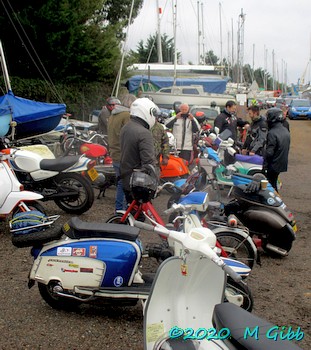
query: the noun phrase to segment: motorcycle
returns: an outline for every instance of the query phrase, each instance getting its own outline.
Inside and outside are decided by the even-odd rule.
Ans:
[[[115,171],[112,164],[112,159],[109,155],[108,151],[109,147],[108,142],[105,135],[102,135],[95,132],[83,137],[81,136],[81,132],[77,131],[75,125],[71,123],[69,123],[66,128],[66,132],[62,135],[61,148],[65,155],[79,155],[83,154],[87,157],[96,161],[96,165],[94,167],[98,173],[98,177],[93,184],[95,188],[100,189],[97,198],[104,197],[106,189],[112,186],[116,185],[116,178]]]
[[[248,227],[252,236],[257,238],[258,244],[267,252],[281,256],[287,256],[296,237],[297,227],[293,214],[270,184],[265,188],[261,187],[261,178],[255,175],[253,177],[236,173],[232,176],[234,183],[232,194],[232,198],[228,203],[224,205],[224,214],[227,216],[233,213],[243,224]],[[256,185],[253,191],[248,191],[247,188],[251,183]]]
[[[182,248],[182,254],[166,260],[162,263],[157,273],[144,308],[144,350],[208,350],[243,350],[247,349],[258,350],[266,349],[273,350],[299,350],[300,348],[291,341],[283,338],[268,337],[269,333],[280,328],[267,321],[254,315],[231,303],[223,303],[222,295],[226,281],[227,274],[236,279],[230,270],[223,266],[223,261],[217,255],[212,248],[216,244],[214,240],[205,229],[199,228],[191,230],[188,234],[169,230],[160,225],[154,226],[136,221],[135,226],[164,235],[178,243]],[[302,339],[304,333],[299,330],[294,333],[297,340]],[[250,332],[255,329],[259,332],[250,337]],[[225,273],[219,268],[225,268]]]
[[[70,156],[53,159],[45,159],[37,153],[23,149],[15,148],[3,148],[2,153],[6,154],[11,169],[15,172],[17,179],[24,185],[25,189],[39,193],[43,196],[42,201],[53,200],[59,208],[71,214],[81,214],[90,209],[94,201],[94,192],[89,178],[94,181],[97,177],[97,172],[94,168],[95,162],[84,156]],[[7,147],[8,140],[4,143]]]

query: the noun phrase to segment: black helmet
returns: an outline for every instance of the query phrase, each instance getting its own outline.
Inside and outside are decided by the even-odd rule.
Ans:
[[[157,178],[156,176],[152,174],[150,175],[142,171],[134,171],[130,179],[130,186],[132,195],[135,200],[144,202],[145,203],[149,201],[153,198],[154,198],[157,188],[158,183]]]
[[[173,105],[173,108],[176,113],[176,114],[180,112],[180,105],[183,104],[179,101],[175,101]]]
[[[281,109],[277,108],[272,108],[268,109],[268,110],[266,114],[267,119],[267,123],[270,125],[271,125],[278,122],[282,122],[284,118],[283,117],[283,112]]]

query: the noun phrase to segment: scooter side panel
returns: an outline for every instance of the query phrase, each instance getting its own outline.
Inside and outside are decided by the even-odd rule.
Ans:
[[[60,281],[64,289],[73,290],[76,285],[82,286],[81,285],[90,287],[99,288],[106,271],[106,267],[105,263],[99,260],[87,258],[88,257],[77,257],[69,256],[71,257],[55,256],[42,256],[34,265],[30,275],[30,278],[45,284],[52,280],[56,280]]]
[[[51,244],[50,249],[45,245],[43,250],[35,261],[34,265],[39,261],[39,266],[35,269],[36,276],[42,274],[46,283],[50,280],[52,276],[56,271],[58,276],[64,280],[69,290],[74,286],[73,282],[77,285],[89,286],[89,283],[94,283],[90,286],[105,287],[118,287],[130,285],[134,277],[135,271],[141,258],[141,250],[136,242],[132,242],[104,239],[90,239],[88,240],[78,240],[70,241],[66,240],[59,244]],[[77,265],[75,272],[67,272],[65,278],[63,269],[70,270],[73,265]],[[53,259],[53,270],[45,268],[52,267],[43,265],[49,263],[48,259]],[[94,277],[91,276],[91,272],[87,273],[84,269],[93,269]],[[101,278],[95,277],[99,270],[97,269],[102,269]],[[100,262],[96,267],[96,274],[95,271],[94,261]],[[85,279],[85,275],[90,275],[90,279]],[[77,277],[68,277],[69,274],[73,274]],[[54,265],[56,270],[54,272]]]

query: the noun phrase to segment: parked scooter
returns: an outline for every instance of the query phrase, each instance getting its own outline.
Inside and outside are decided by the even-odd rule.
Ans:
[[[161,235],[165,235],[179,243],[182,247],[183,252],[181,256],[176,256],[166,260],[162,263],[157,273],[144,309],[144,350],[243,350],[247,349],[258,350],[268,349],[273,350],[299,350],[300,348],[291,341],[280,338],[276,340],[267,336],[268,332],[279,328],[269,322],[250,313],[230,303],[222,303],[221,295],[226,282],[226,274],[219,268],[222,264],[212,248],[215,243],[204,229],[197,229],[186,234],[179,236],[180,232],[171,231],[163,227],[148,225],[144,223],[136,222],[136,226],[146,230],[153,231]],[[254,330],[258,330],[257,337],[250,336],[247,330]],[[302,339],[304,333],[298,332],[296,340]],[[231,272],[227,273],[234,278]],[[213,283],[205,283],[209,280]]]
[[[95,162],[84,156],[70,156],[53,159],[45,159],[37,153],[17,148],[3,148],[2,153],[6,154],[10,166],[14,171],[18,179],[24,186],[28,190],[40,193],[43,197],[43,201],[52,200],[63,210],[72,214],[81,214],[90,209],[94,201],[94,193],[90,179],[95,180],[97,176],[97,172],[94,168]]]
[[[139,232],[138,228],[125,225],[121,225],[83,222],[79,218],[75,217],[63,225],[62,230],[63,235],[59,240],[55,240],[42,246],[38,244],[33,247],[31,253],[35,259],[29,276],[29,284],[30,288],[37,280],[41,296],[51,307],[58,309],[66,309],[75,307],[82,303],[92,301],[97,298],[101,299],[124,301],[128,304],[135,304],[139,299],[146,300],[149,295],[152,279],[150,274],[142,275],[139,270],[142,254],[142,245],[138,238]],[[230,274],[234,281],[241,282],[241,276],[231,270],[234,269],[242,275],[249,273],[249,268],[243,264],[236,264],[235,260],[219,258],[214,249],[216,238],[213,232],[206,228],[196,228],[190,231],[189,235],[207,237],[211,247],[206,247],[217,264]],[[179,236],[177,241],[183,243],[188,235],[181,232],[177,232],[171,235],[172,240]],[[222,300],[223,290],[219,299]],[[229,264],[232,268],[227,267]]]
[[[0,189],[1,187],[0,196],[0,219],[5,219],[9,217],[14,213],[23,212],[29,211],[35,207],[40,208],[41,210],[41,205],[37,201],[43,198],[43,196],[37,193],[29,191],[25,191],[23,185],[19,182],[14,173],[11,169],[8,164],[8,156],[0,151]]]
[[[296,237],[297,227],[293,214],[283,201],[277,192],[268,184],[267,188],[261,188],[261,178],[256,175],[252,177],[246,175],[234,174],[232,178],[235,184],[231,195],[233,199],[223,207],[225,215],[234,214],[244,225],[248,227],[252,236],[257,237],[262,248],[267,252],[276,254],[279,256],[286,256],[290,250]],[[250,186],[251,182],[255,190],[249,192],[246,186]]]

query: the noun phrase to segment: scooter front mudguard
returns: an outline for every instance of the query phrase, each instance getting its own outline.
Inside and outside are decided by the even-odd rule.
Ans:
[[[19,203],[25,201],[23,202],[38,200],[42,199],[43,197],[42,195],[34,192],[28,191],[22,191],[18,192],[11,192],[7,197],[2,207],[0,207],[0,215],[6,215],[10,214],[13,210]]]
[[[67,238],[60,241],[44,245],[38,256],[36,257],[30,273],[29,279],[45,284],[53,280],[59,281],[64,289],[73,291],[78,286],[85,287],[104,288],[128,286],[132,284],[141,256],[141,249],[137,242],[126,241],[111,239],[96,239],[92,238],[88,239],[72,240]]]

